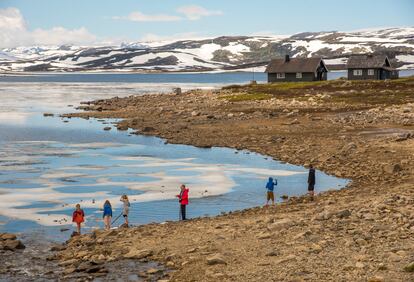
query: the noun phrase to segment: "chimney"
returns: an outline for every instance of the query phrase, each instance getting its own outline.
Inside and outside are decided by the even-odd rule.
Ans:
[[[290,58],[288,54],[286,55],[285,56],[285,62],[289,62],[290,60]]]

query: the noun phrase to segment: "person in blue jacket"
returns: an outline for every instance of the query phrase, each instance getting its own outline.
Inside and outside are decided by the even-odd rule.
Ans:
[[[111,228],[112,210],[111,204],[110,204],[109,200],[106,200],[104,204],[103,211],[103,220],[105,225],[105,229],[108,230]]]
[[[269,177],[268,181],[266,185],[267,193],[267,198],[266,207],[271,199],[273,205],[275,204],[274,197],[274,188],[277,184],[277,179],[274,181],[272,177]]]

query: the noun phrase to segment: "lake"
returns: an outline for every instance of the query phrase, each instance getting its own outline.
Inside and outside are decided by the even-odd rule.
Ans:
[[[93,83],[89,74],[57,75],[61,81],[48,81],[54,75],[38,76],[29,76],[33,79],[41,77],[47,81],[10,81],[10,77],[0,77],[0,204],[0,232],[21,232],[25,234],[36,233],[49,240],[60,241],[67,239],[70,232],[60,232],[61,228],[72,228],[71,215],[75,204],[80,203],[86,214],[85,232],[102,227],[101,208],[106,198],[113,203],[115,217],[122,211],[119,199],[122,194],[128,194],[131,200],[130,221],[134,225],[178,219],[178,203],[175,196],[179,191],[179,185],[184,182],[190,189],[189,217],[209,216],[264,204],[265,186],[268,176],[279,179],[276,194],[279,201],[281,195],[301,195],[306,192],[307,170],[302,167],[279,162],[263,155],[226,148],[203,149],[190,146],[167,144],[160,138],[134,135],[117,131],[113,125],[116,120],[76,119],[60,118],[59,114],[73,112],[81,101],[87,100],[171,91],[172,87],[193,88],[212,88],[227,84],[246,83],[251,79],[247,74],[223,74],[221,80],[219,74],[180,74],[166,78],[161,75],[135,75],[134,82],[121,81],[119,74],[94,74]],[[317,192],[346,186],[347,180],[330,176],[317,171]],[[44,112],[56,113],[54,117],[43,117]],[[106,126],[111,126],[113,130],[103,131]]]
[[[262,72],[231,72],[219,73],[215,72],[213,73],[38,73],[15,75],[10,75],[0,76],[0,82],[40,82],[49,83],[53,82],[68,83],[130,83],[151,84],[155,82],[162,86],[166,86],[185,84],[189,87],[211,87],[232,84],[240,84],[249,82],[254,79],[259,83],[263,83],[267,81],[267,75]],[[328,80],[348,77],[346,71],[333,71],[328,73]],[[414,75],[414,70],[400,70],[400,77],[405,77]]]

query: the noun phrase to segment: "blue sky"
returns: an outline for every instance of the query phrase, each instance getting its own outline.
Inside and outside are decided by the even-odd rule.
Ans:
[[[11,31],[4,30],[13,23],[20,28],[23,35],[15,39],[6,38],[5,42],[12,46],[14,42],[22,44],[32,41],[54,41],[65,40],[65,36],[76,39],[78,37],[86,42],[99,41],[111,42],[166,39],[186,37],[195,37],[227,35],[274,34],[291,34],[307,31],[321,31],[340,30],[345,31],[368,28],[385,27],[414,26],[414,0],[346,0],[339,1],[305,0],[291,0],[287,1],[267,0],[246,1],[240,0],[173,0],[114,0],[0,0],[0,31],[11,36],[19,32],[15,29]]]

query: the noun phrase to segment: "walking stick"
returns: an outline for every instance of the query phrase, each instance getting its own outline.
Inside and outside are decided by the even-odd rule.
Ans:
[[[112,225],[120,218],[123,213],[122,211],[121,214],[116,218],[112,221],[111,225]]]

